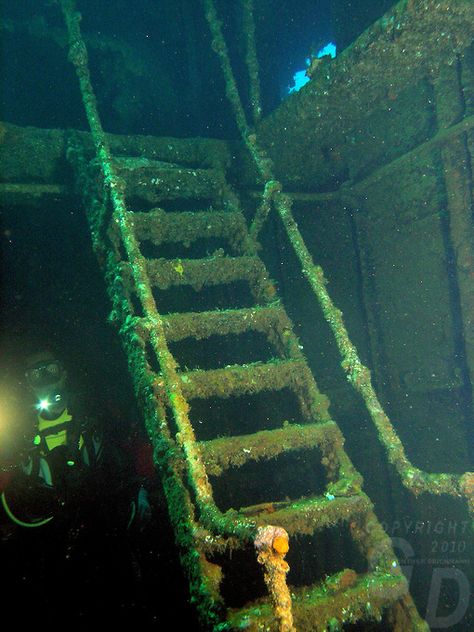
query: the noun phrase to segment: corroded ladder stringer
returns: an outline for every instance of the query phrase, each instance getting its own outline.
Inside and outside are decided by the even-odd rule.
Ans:
[[[217,508],[214,502],[206,471],[202,462],[192,426],[188,416],[189,407],[182,393],[179,378],[176,372],[176,363],[167,346],[161,317],[157,311],[147,273],[146,262],[141,254],[124,200],[124,185],[120,178],[116,175],[106,137],[100,122],[97,105],[90,78],[87,51],[81,35],[79,23],[82,16],[75,10],[74,0],[59,0],[68,30],[70,51],[69,58],[75,67],[79,82],[84,105],[105,183],[109,190],[113,211],[112,218],[118,228],[129,260],[136,289],[149,325],[150,342],[161,368],[169,401],[178,430],[177,438],[185,454],[190,477],[203,522],[213,531],[223,532],[240,537],[249,538],[254,530],[253,522],[236,519],[229,520]]]
[[[361,396],[377,430],[379,438],[387,452],[389,462],[393,464],[398,472],[404,485],[416,495],[426,492],[438,495],[444,494],[467,499],[468,510],[474,516],[474,472],[467,472],[462,475],[442,473],[428,473],[417,468],[408,460],[403,446],[390,420],[384,411],[373,388],[369,369],[363,365],[345,327],[340,310],[336,308],[326,289],[326,282],[322,268],[315,265],[292,214],[292,202],[290,196],[282,194],[282,184],[273,178],[271,162],[264,152],[258,145],[256,135],[248,126],[231,66],[220,23],[218,19],[213,0],[203,0],[213,40],[212,45],[220,59],[226,83],[226,93],[233,108],[239,130],[265,184],[262,201],[250,228],[250,234],[255,239],[264,223],[273,203],[279,215],[306,277],[320,305],[325,318],[333,333],[342,360],[341,364],[347,375],[348,381]]]
[[[113,253],[109,252],[106,265],[106,275],[115,280],[108,284],[108,291],[116,318],[120,325],[119,333],[126,353],[136,395],[143,411],[146,427],[153,446],[153,459],[156,467],[160,470],[171,522],[174,528],[175,538],[182,565],[187,574],[190,585],[191,593],[200,595],[196,604],[200,619],[216,623],[220,622],[223,606],[215,574],[209,571],[208,564],[200,549],[196,534],[199,530],[194,507],[189,491],[184,484],[181,475],[183,456],[176,443],[171,436],[166,419],[166,403],[157,398],[153,386],[156,376],[147,362],[145,348],[149,332],[145,321],[132,315],[130,311],[129,302],[124,290],[117,260]]]
[[[243,33],[246,38],[246,62],[249,76],[250,100],[252,109],[254,125],[260,120],[262,112],[259,78],[259,68],[256,47],[255,30],[254,11],[253,0],[243,0],[242,4],[243,14]]]
[[[96,216],[104,206],[104,200],[100,199],[107,191],[96,191],[96,180],[92,178],[92,191],[90,175],[85,172],[86,162],[81,154],[83,147],[70,146],[68,155],[75,170],[78,183],[87,200],[86,210],[93,239],[94,250],[102,260],[108,292],[112,305],[111,319],[119,326],[119,334],[125,351],[136,396],[144,416],[145,423],[153,448],[153,460],[160,472],[176,543],[183,568],[186,573],[200,619],[216,626],[221,621],[224,606],[219,590],[220,579],[213,564],[208,562],[203,552],[203,542],[208,546],[219,546],[224,549],[226,544],[219,544],[221,536],[215,536],[204,530],[197,520],[189,489],[183,481],[184,457],[182,451],[172,437],[167,422],[166,397],[158,398],[154,390],[156,375],[147,361],[146,346],[149,342],[149,324],[147,320],[133,315],[127,289],[122,273],[120,259],[117,252],[102,240]]]
[[[271,163],[269,159],[264,157],[263,152],[256,146],[256,138],[247,122],[245,112],[242,105],[234,77],[225,40],[222,34],[221,25],[217,15],[213,0],[203,0],[206,17],[210,27],[212,38],[212,47],[220,59],[225,80],[226,88],[226,94],[230,102],[234,112],[238,128],[249,151],[259,168],[265,182],[272,179],[271,174]]]
[[[165,398],[157,398],[153,387],[156,377],[147,360],[146,346],[149,342],[149,328],[147,320],[133,315],[127,289],[122,273],[120,259],[116,250],[100,229],[100,222],[106,203],[103,198],[108,196],[108,192],[97,188],[97,180],[87,173],[87,162],[83,153],[84,147],[73,138],[69,140],[68,157],[75,171],[76,180],[83,194],[95,252],[102,261],[108,294],[112,305],[111,320],[118,325],[120,338],[125,351],[136,397],[144,416],[145,425],[153,447],[153,460],[160,473],[174,531],[176,543],[183,568],[187,575],[192,595],[199,595],[196,604],[200,619],[218,624],[222,617],[223,604],[219,592],[218,578],[202,552],[202,544],[195,534],[203,531],[197,521],[189,490],[183,481],[184,456],[169,432]],[[206,538],[206,544],[214,541],[210,533]]]

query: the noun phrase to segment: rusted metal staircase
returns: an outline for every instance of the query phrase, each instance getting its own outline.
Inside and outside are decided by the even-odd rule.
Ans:
[[[341,432],[328,413],[328,399],[319,392],[291,323],[250,234],[236,197],[225,181],[224,167],[195,155],[185,163],[177,159],[170,139],[166,157],[147,152],[145,142],[136,156],[113,155],[110,142],[102,130],[90,82],[85,48],[79,32],[79,17],[69,0],[61,1],[70,36],[70,56],[78,74],[96,152],[71,133],[68,152],[87,211],[94,247],[105,273],[115,321],[118,325],[164,486],[177,543],[203,630],[338,630],[346,623],[384,621],[384,625],[399,630],[427,630],[418,614],[391,545],[362,486],[362,479],[344,450]],[[266,597],[254,548],[265,529],[274,524],[290,537],[290,551],[323,532],[337,528],[356,544],[357,568],[342,567],[328,576],[307,581],[293,562],[288,589],[271,576],[278,564],[283,578],[288,570],[283,560],[287,547],[275,546],[265,574],[272,598]],[[209,345],[196,355],[216,362],[214,366],[188,368],[179,355],[198,341]],[[219,361],[221,343],[229,340],[237,358],[242,358],[241,337],[247,338],[251,361]],[[221,401],[235,400],[234,412],[250,401],[250,409],[235,422],[219,413]],[[268,409],[260,426],[254,407],[256,396],[267,396]],[[291,418],[281,419],[274,401],[293,400]],[[291,472],[291,484],[275,484],[279,472]],[[259,474],[259,465],[269,463],[273,477]],[[310,473],[321,480],[308,480],[309,491],[300,484]],[[251,496],[259,500],[246,503],[241,500]],[[256,355],[263,348],[266,357]]]
[[[123,235],[115,214],[107,212],[108,196],[100,184],[100,170],[95,160],[78,159],[78,147],[71,140],[70,157],[75,162],[98,253],[106,265],[110,294],[128,353],[139,397],[148,409],[148,427],[155,444],[157,462],[166,477],[172,519],[181,531],[185,519],[188,551],[184,551],[185,566],[200,599],[204,599],[206,616],[213,620],[224,605],[218,589],[222,573],[216,560],[226,552],[251,546],[258,527],[270,524],[281,526],[292,537],[310,536],[335,525],[344,524],[366,560],[365,573],[346,568],[313,586],[291,587],[296,630],[324,630],[331,623],[379,618],[387,607],[411,621],[406,629],[424,629],[407,593],[407,585],[387,537],[373,512],[372,504],[361,488],[362,480],[343,449],[343,438],[337,425],[329,416],[327,398],[319,392],[284,308],[248,233],[245,219],[217,169],[190,168],[149,158],[118,157],[111,160],[123,189],[119,193],[129,199],[127,232]],[[261,503],[222,511],[215,506],[209,482],[198,476],[217,481],[230,469],[242,468],[262,460],[272,460],[272,469],[279,470],[279,460],[293,452],[312,453],[312,458],[320,458],[327,477],[321,494],[303,497],[268,499]],[[205,399],[210,409],[217,399],[236,398],[286,390],[298,403],[301,423],[276,423],[273,429],[259,430],[256,419],[253,432],[220,437],[219,424],[199,433],[217,437],[197,442],[187,403]],[[251,332],[263,335],[272,351],[270,359],[209,369],[185,370],[170,353],[171,377],[164,366],[158,366],[149,342],[156,318],[161,319],[163,336],[159,344],[169,348],[183,341],[207,340],[211,349],[201,351],[204,357],[214,357],[218,338],[235,337]],[[141,267],[151,287],[163,293],[187,287],[193,295],[194,310],[156,315],[140,302],[132,268]],[[199,294],[216,285],[225,291],[235,282],[247,284],[253,304],[247,307],[199,311]],[[228,628],[272,629],[273,613],[270,603],[257,594],[258,602],[224,612]],[[135,240],[143,248],[181,252],[183,247],[193,251],[193,244],[218,241],[224,246],[212,255],[196,258],[176,256],[131,259],[123,238]],[[181,413],[188,418],[181,428],[173,422],[169,399],[174,397],[186,402]],[[220,210],[177,211],[176,204],[189,204],[191,199],[196,208],[210,203]],[[202,490],[208,510],[203,513],[192,498]],[[176,486],[186,499],[182,507],[176,507]],[[246,582],[247,566],[239,579],[239,568],[233,570],[238,581]],[[301,476],[307,476],[304,459],[292,461],[303,466]],[[240,478],[229,476],[226,483],[236,485]],[[236,489],[236,497],[245,497],[245,490]],[[213,423],[200,416],[199,425]],[[269,481],[262,480],[262,497]],[[183,537],[178,535],[178,544],[183,546]],[[169,381],[176,380],[170,393]],[[189,567],[192,559],[198,568]]]

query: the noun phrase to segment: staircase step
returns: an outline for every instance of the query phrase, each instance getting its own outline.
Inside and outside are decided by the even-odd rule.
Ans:
[[[197,169],[185,168],[175,165],[137,158],[125,160],[115,159],[117,174],[125,182],[125,194],[127,201],[143,200],[150,204],[158,204],[163,201],[200,199],[221,200],[223,189],[222,171],[213,169]],[[129,204],[131,209],[135,204]]]
[[[329,494],[285,502],[269,502],[240,508],[239,512],[242,516],[254,519],[258,525],[274,524],[283,527],[290,535],[311,535],[319,530],[333,526],[341,522],[348,522],[359,517],[364,513],[372,509],[372,502],[362,491],[351,495],[335,497]]]
[[[253,363],[246,365],[232,365],[224,368],[211,370],[197,370],[180,373],[182,390],[184,397],[190,399],[195,398],[204,399],[214,397],[225,398],[247,394],[253,394],[268,390],[270,391],[281,390],[287,387],[301,387],[301,383],[312,378],[308,367],[303,360],[277,360],[265,363]],[[161,385],[158,380],[157,386]]]
[[[188,138],[160,137],[145,135],[138,135],[128,136],[113,134],[108,134],[111,150],[115,160],[129,162],[133,160],[147,160],[185,167],[204,167],[226,165],[231,159],[227,142],[223,140],[203,137]]]
[[[285,452],[307,449],[319,446],[322,442],[334,444],[342,442],[342,436],[335,422],[331,421],[303,424],[289,424],[284,427],[271,430],[266,430],[250,434],[219,438],[200,442],[202,457],[209,475],[220,476],[226,469],[239,467],[250,461],[274,458]]]
[[[273,329],[290,329],[291,324],[284,309],[280,306],[262,307],[257,307],[199,312],[175,313],[162,316],[167,342],[176,342],[191,337],[197,340],[208,338],[214,335],[224,336],[232,334],[241,334],[248,331],[254,331],[267,334]]]
[[[113,163],[116,169],[117,170],[127,170],[132,171],[143,168],[164,169],[173,169],[182,168],[186,169],[189,167],[167,160],[161,160],[154,158],[149,158],[141,156],[113,156]]]
[[[397,568],[391,573],[371,572],[357,575],[352,569],[347,568],[326,578],[324,582],[313,586],[296,587],[290,586],[292,597],[292,610],[295,628],[300,632],[326,632],[331,622],[338,621],[342,630],[342,623],[355,623],[359,621],[371,621],[380,620],[383,611],[405,596],[408,592],[407,581]],[[244,608],[229,611],[226,629],[233,630],[245,629],[249,632],[256,632],[263,629],[273,631],[275,618],[273,606],[268,598],[247,604]],[[258,617],[254,616],[258,611]]]
[[[203,286],[223,285],[242,280],[246,280],[256,288],[267,281],[267,275],[265,267],[261,260],[256,257],[239,257],[216,256],[203,259],[178,259],[174,260],[162,259],[147,259],[147,269],[149,278],[152,285],[164,290],[177,286],[190,285],[197,291],[201,290]]]
[[[245,219],[241,213],[217,211],[205,212],[192,212],[188,211],[178,212],[166,212],[162,209],[155,209],[147,213],[139,212],[133,214],[133,224],[136,237],[141,241],[151,240],[153,244],[158,245],[167,242],[190,244],[198,239],[215,238],[226,238],[236,247],[240,246],[246,236],[247,230]]]

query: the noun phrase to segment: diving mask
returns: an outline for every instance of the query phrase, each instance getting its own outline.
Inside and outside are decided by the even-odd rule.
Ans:
[[[58,383],[61,379],[63,375],[63,368],[60,362],[55,360],[45,362],[41,362],[25,371],[25,376],[30,386],[34,389],[51,386]]]

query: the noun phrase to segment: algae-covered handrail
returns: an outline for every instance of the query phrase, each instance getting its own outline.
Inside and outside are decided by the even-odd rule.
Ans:
[[[246,38],[246,61],[249,77],[249,90],[250,102],[252,110],[254,124],[258,123],[261,117],[262,110],[259,77],[259,70],[257,54],[255,42],[255,25],[253,9],[253,0],[243,0],[242,4],[243,8],[243,31]]]
[[[212,47],[220,59],[224,76],[226,89],[226,94],[233,109],[236,120],[237,126],[245,143],[261,174],[265,181],[271,180],[271,163],[269,159],[265,157],[263,151],[256,146],[256,137],[249,125],[247,121],[233,73],[225,40],[223,36],[220,22],[218,18],[213,0],[203,0],[204,10],[210,27],[212,38]]]
[[[467,472],[462,475],[441,473],[427,473],[413,466],[407,457],[403,446],[390,420],[384,411],[373,388],[369,369],[363,365],[345,327],[341,312],[333,303],[327,291],[323,270],[320,266],[316,266],[293,217],[291,198],[282,193],[282,185],[272,177],[272,163],[258,146],[256,135],[248,126],[234,77],[220,23],[217,16],[213,0],[203,0],[206,16],[212,33],[212,46],[220,59],[226,83],[226,93],[233,108],[240,133],[254,160],[265,185],[262,203],[256,213],[250,229],[251,234],[255,239],[268,214],[272,202],[280,217],[295,252],[301,264],[302,272],[306,277],[322,309],[324,316],[332,331],[342,360],[341,365],[347,374],[348,381],[362,397],[373,422],[377,429],[379,438],[385,447],[389,462],[394,465],[400,476],[403,484],[415,494],[426,492],[438,495],[443,494],[466,497],[470,511],[474,514],[474,472]]]
[[[384,411],[373,388],[369,369],[362,364],[355,346],[351,341],[342,317],[342,313],[334,304],[326,288],[327,283],[322,267],[315,265],[291,213],[291,199],[282,193],[276,193],[273,199],[289,238],[301,264],[302,270],[319,302],[325,318],[333,333],[342,360],[341,365],[346,373],[348,381],[362,397],[378,432],[379,437],[386,448],[389,462],[395,466],[400,475],[405,486],[415,493],[430,492],[436,494],[447,494],[457,496],[465,495],[469,499],[473,490],[469,491],[469,485],[474,485],[474,473],[467,473],[462,476],[454,474],[437,473],[427,473],[413,466],[406,456],[403,445],[387,415]]]
[[[59,0],[68,31],[69,43],[69,58],[75,67],[79,81],[84,106],[98,158],[104,177],[104,181],[109,193],[112,206],[112,221],[116,224],[121,236],[130,266],[137,294],[142,305],[149,327],[149,340],[160,366],[169,403],[178,431],[176,438],[186,456],[190,480],[200,512],[203,524],[211,530],[245,539],[252,539],[256,528],[254,522],[224,515],[219,511],[214,502],[211,488],[188,415],[189,406],[181,390],[179,377],[176,371],[176,362],[167,346],[163,322],[157,310],[147,273],[146,262],[140,251],[131,223],[130,214],[127,210],[124,198],[124,184],[115,171],[108,142],[100,121],[97,104],[90,77],[87,52],[80,30],[81,15],[75,9],[74,0]]]

